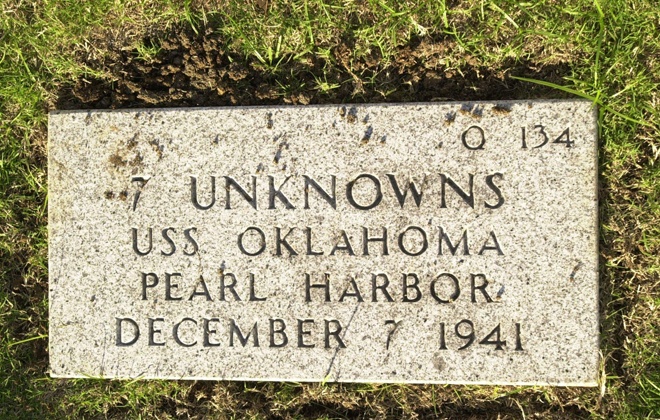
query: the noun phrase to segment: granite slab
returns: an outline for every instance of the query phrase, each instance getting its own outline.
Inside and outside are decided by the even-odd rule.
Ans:
[[[586,100],[492,102],[57,111],[49,114],[49,336],[50,374],[54,377],[143,378],[596,386],[599,366],[597,141],[596,109]]]

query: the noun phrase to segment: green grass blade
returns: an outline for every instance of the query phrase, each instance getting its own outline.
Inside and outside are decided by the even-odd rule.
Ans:
[[[516,76],[511,76],[511,78],[522,81],[536,84],[548,87],[568,93],[589,100],[602,108],[602,109],[626,120],[637,124],[649,127],[653,127],[653,125],[643,121],[638,120],[621,113],[602,103],[602,101],[597,97],[592,96],[588,94],[571,88],[546,81]]]

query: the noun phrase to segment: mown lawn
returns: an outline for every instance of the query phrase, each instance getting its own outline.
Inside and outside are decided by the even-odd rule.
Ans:
[[[1,0],[0,23],[0,418],[244,417],[321,418],[363,417],[582,418],[660,418],[660,185],[658,116],[660,111],[660,7],[655,0],[532,0],[528,1],[264,0],[243,1],[99,0],[84,2],[70,0]],[[540,98],[584,97],[599,105],[602,363],[600,388],[434,386],[156,381],[53,380],[48,377],[48,318],[46,118],[49,109],[162,106],[232,105]]]

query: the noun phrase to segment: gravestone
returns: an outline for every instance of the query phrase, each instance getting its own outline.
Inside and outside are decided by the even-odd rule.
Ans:
[[[50,112],[49,123],[49,186],[50,372],[53,377],[83,377],[494,384],[597,385],[599,358],[596,110],[586,101],[499,102],[253,107]]]

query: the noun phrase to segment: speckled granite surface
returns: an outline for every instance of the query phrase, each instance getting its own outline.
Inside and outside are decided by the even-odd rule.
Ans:
[[[596,113],[590,102],[578,101],[397,104],[52,112],[49,119],[49,201],[50,371],[54,377],[186,378],[321,381],[597,385],[599,359]]]

